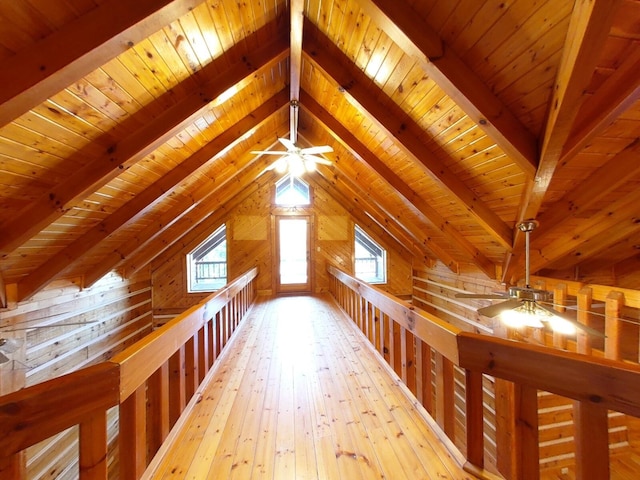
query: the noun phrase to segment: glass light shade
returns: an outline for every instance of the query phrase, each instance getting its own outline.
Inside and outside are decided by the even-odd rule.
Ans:
[[[299,157],[293,156],[288,157],[289,169],[289,173],[294,176],[298,176],[302,175],[305,171],[304,163]]]
[[[568,321],[546,310],[539,307],[532,301],[524,301],[522,305],[514,309],[504,311],[500,315],[502,321],[507,325],[514,328],[530,327],[537,328],[543,328],[544,322],[548,322],[554,332],[570,335],[576,333],[576,328]]]
[[[508,326],[515,328],[529,327],[540,328],[544,326],[540,318],[533,309],[521,307],[504,311],[500,314],[501,320]]]

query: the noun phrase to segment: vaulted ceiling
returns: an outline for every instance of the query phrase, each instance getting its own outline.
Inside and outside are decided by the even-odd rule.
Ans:
[[[278,157],[251,155],[251,150],[281,149],[276,137],[287,137],[294,126],[300,146],[331,144],[331,166],[322,166],[310,177],[359,215],[384,228],[401,246],[426,262],[439,260],[456,273],[471,268],[508,284],[522,276],[524,239],[517,226],[522,219],[535,218],[541,225],[532,235],[531,271],[585,279],[603,272],[628,287],[640,289],[640,142],[640,0],[451,0],[412,0],[401,7],[395,0],[280,1],[170,0],[15,0],[0,3],[0,266],[4,285],[17,284],[18,299],[26,299],[56,277],[82,277],[89,286],[112,269],[139,270],[206,218],[245,197],[275,174],[263,171]]]

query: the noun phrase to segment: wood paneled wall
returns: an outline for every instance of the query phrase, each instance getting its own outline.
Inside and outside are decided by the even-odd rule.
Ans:
[[[328,291],[329,281],[325,266],[330,262],[349,272],[353,271],[354,220],[345,207],[311,179],[306,176],[302,178],[312,187],[312,208],[278,209],[273,206],[275,184],[270,182],[261,187],[239,204],[232,208],[222,207],[219,212],[212,212],[209,218],[154,261],[151,267],[152,273],[154,314],[159,322],[187,308],[207,294],[188,294],[186,288],[186,255],[225,221],[227,226],[228,273],[230,279],[256,265],[259,269],[257,285],[259,293],[270,294],[275,292],[274,266],[275,238],[273,215],[278,214],[296,215],[313,215],[312,287],[314,292]],[[391,238],[384,231],[368,226],[362,227],[387,250],[388,284],[379,286],[392,294],[405,297],[411,294],[412,259],[399,252]]]
[[[0,313],[0,335],[24,339],[24,346],[12,356],[13,361],[0,366],[0,394],[38,383],[108,359],[150,332],[152,324],[150,274],[146,272],[130,279],[123,279],[115,273],[109,274],[92,287],[84,290],[71,281],[56,281],[28,301],[22,302]],[[77,455],[77,429],[73,428],[29,449],[27,456],[27,478],[50,479],[72,479],[78,476]],[[116,425],[117,409],[109,413],[109,429],[110,449],[115,449],[117,434]]]

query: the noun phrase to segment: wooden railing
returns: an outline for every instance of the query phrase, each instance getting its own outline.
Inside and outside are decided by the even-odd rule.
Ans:
[[[255,278],[258,272],[255,267],[203,301],[189,309],[109,361],[0,397],[0,478],[22,479],[25,475],[23,450],[74,425],[79,425],[79,474],[81,479],[107,479],[107,410],[119,405],[119,478],[123,480],[140,478],[150,460],[164,440],[236,328],[256,297]]]
[[[491,375],[501,386],[501,397],[495,406],[495,416],[510,433],[509,463],[499,469],[504,478],[537,479],[540,474],[539,459],[537,394],[540,389],[575,400],[576,479],[610,478],[607,432],[607,411],[612,410],[640,418],[640,366],[611,359],[604,359],[462,331],[434,316],[348,275],[335,267],[329,265],[328,270],[331,277],[331,292],[341,307],[354,321],[452,441],[461,430],[464,437],[465,469],[481,477],[492,477],[485,467],[485,438],[483,432],[484,417],[488,414],[483,405],[483,375]],[[456,425],[454,382],[454,365],[464,370],[464,426]]]

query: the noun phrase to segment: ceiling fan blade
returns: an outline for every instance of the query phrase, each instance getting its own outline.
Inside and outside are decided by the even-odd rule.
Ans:
[[[457,293],[454,298],[482,299],[508,299],[508,293],[502,294],[485,294]]]
[[[326,165],[331,165],[331,162],[321,157],[320,157],[313,155],[304,154],[302,156],[304,160],[309,160],[318,163]]]
[[[504,311],[509,310],[516,308],[522,304],[522,300],[516,299],[510,299],[503,302],[485,307],[480,308],[476,311],[480,314],[489,317],[495,317]]]
[[[333,148],[327,145],[323,145],[325,146],[317,146],[305,148],[301,149],[300,154],[310,155],[328,153],[333,152]]]
[[[570,323],[577,329],[581,330],[588,334],[598,337],[605,338],[606,336],[601,332],[593,328],[583,324],[574,319],[574,318],[554,309],[539,303],[535,303],[537,307]]]
[[[282,145],[284,145],[287,150],[290,151],[296,151],[297,149],[296,145],[289,139],[287,138],[281,138],[279,137],[278,139]]]
[[[268,155],[284,155],[288,152],[278,151],[252,151],[249,153],[259,155],[261,154]]]

